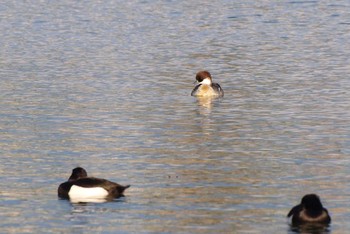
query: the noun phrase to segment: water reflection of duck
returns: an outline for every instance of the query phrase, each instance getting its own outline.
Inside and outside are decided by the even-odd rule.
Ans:
[[[191,96],[203,97],[214,96],[221,97],[224,95],[224,91],[218,83],[213,83],[212,80],[211,74],[207,71],[201,71],[196,74],[196,80],[198,83],[191,93]]]
[[[291,218],[291,225],[313,224],[319,224],[328,225],[331,221],[331,219],[328,213],[327,209],[324,208],[322,204],[318,195],[314,194],[306,194],[302,199],[300,204],[296,206],[293,207],[290,211],[286,217]]]
[[[215,99],[215,97],[209,96],[205,96],[203,97],[199,97],[197,98],[197,102],[200,106],[205,107],[205,109],[211,110],[210,109],[212,108],[213,102]]]
[[[72,173],[67,182],[60,184],[58,190],[58,195],[60,198],[69,199],[75,201],[83,201],[81,202],[97,199],[102,199],[111,200],[115,198],[122,197],[124,190],[131,186],[130,185],[124,186],[118,184],[104,179],[96,178],[92,177],[88,177],[86,170],[80,167],[78,167],[74,169],[73,168]]]

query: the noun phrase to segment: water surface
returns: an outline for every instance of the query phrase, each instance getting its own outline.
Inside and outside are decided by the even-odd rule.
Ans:
[[[349,194],[350,114],[349,44],[350,28],[349,3],[345,1],[228,1],[196,1],[97,1],[93,3],[82,1],[27,1],[17,2],[7,1],[0,6],[0,79],[0,177],[3,182],[0,198],[0,229],[5,233],[228,233],[291,233],[285,217],[291,207],[297,204],[305,193],[318,193],[333,217],[330,233],[345,233],[349,230],[350,210]],[[114,202],[104,203],[73,204],[57,198],[57,186],[69,177],[72,169],[81,165],[93,176],[106,178],[119,183],[133,185],[126,192],[126,197]],[[220,83],[226,93],[223,99],[197,100],[190,96],[196,71],[209,69],[215,81]]]

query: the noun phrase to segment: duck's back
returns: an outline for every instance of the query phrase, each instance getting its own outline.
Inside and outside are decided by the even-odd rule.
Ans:
[[[303,209],[298,215],[298,216],[293,217],[293,221],[296,223],[323,223],[327,224],[331,222],[331,220],[327,210],[325,208],[321,211],[316,213],[312,212],[308,212],[307,210]]]

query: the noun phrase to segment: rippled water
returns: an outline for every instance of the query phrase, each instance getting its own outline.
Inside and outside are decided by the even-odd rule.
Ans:
[[[318,193],[331,214],[333,221],[329,232],[346,233],[350,228],[349,175],[350,159],[350,105],[349,52],[350,20],[349,1],[210,1],[107,1],[7,1],[0,6],[0,79],[0,176],[2,183],[0,194],[0,231],[6,233],[131,233],[291,233],[285,217],[291,207],[297,204],[305,193]],[[68,178],[75,166],[84,166],[91,175],[106,178],[119,183],[133,185],[126,192],[126,197],[115,202],[96,204],[73,204],[57,198],[57,186]],[[197,100],[190,96],[196,71],[208,69],[225,90],[225,98],[213,100]]]

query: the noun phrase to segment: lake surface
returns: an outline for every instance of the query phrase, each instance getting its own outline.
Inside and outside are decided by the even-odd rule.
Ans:
[[[350,77],[350,18],[348,1],[201,1],[102,1],[44,1],[5,1],[0,6],[0,176],[2,183],[0,194],[0,233],[294,233],[287,224],[286,215],[291,207],[299,203],[305,193],[318,193],[334,219],[328,233],[347,233],[350,228]],[[56,198],[58,185],[68,179],[72,169],[81,165],[93,176],[106,178],[124,185],[131,184],[124,197],[113,202],[78,204]],[[190,96],[196,72],[203,69],[211,71],[214,81],[220,83],[226,93],[223,99],[199,100]]]

